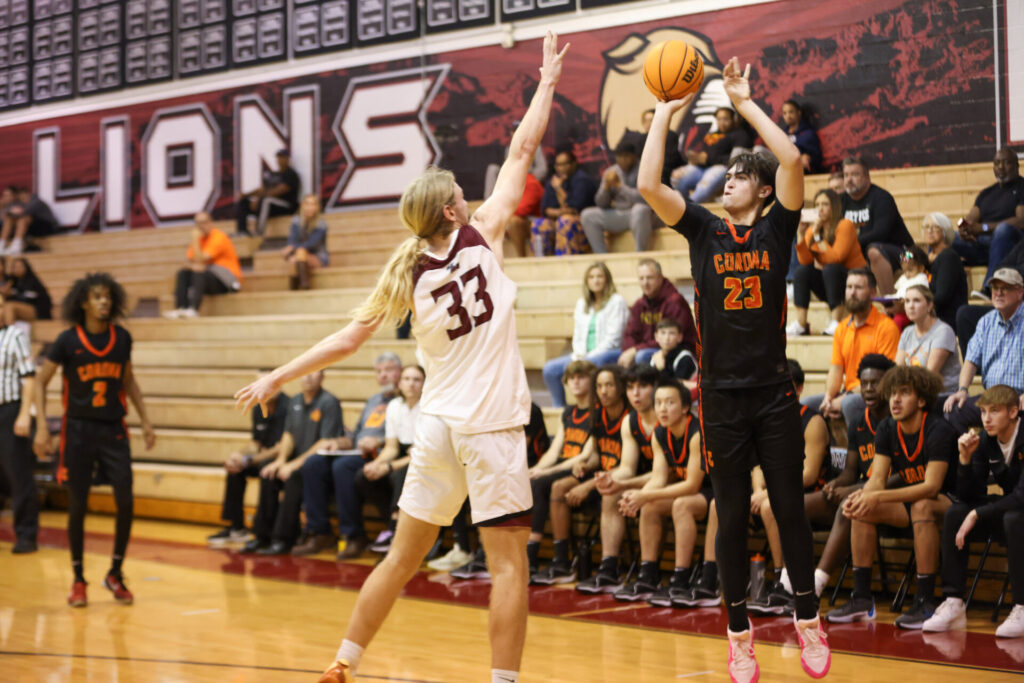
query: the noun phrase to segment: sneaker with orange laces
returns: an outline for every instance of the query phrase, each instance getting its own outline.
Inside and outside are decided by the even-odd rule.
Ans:
[[[338,659],[325,671],[318,681],[318,683],[353,683],[355,679],[351,668],[347,660],[343,659]]]
[[[111,591],[116,601],[122,604],[129,605],[133,603],[133,595],[123,583],[123,578],[112,573],[109,573],[104,580],[104,587]]]
[[[738,633],[728,630],[729,654],[728,669],[732,683],[756,683],[759,679],[759,667],[754,654],[753,643],[753,629],[751,624],[747,630]]]
[[[87,585],[85,581],[76,580],[73,583],[71,591],[67,599],[68,605],[74,607],[83,607],[87,605],[87,594],[86,587]]]
[[[822,678],[829,672],[831,661],[831,654],[826,634],[821,627],[820,616],[810,620],[797,620],[794,614],[794,621],[802,651],[801,660],[802,669],[812,678]]]

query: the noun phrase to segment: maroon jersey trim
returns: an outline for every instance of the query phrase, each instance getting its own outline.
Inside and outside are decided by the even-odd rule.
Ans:
[[[447,257],[442,260],[424,253],[413,270],[413,282],[414,288],[422,274],[430,271],[448,267],[456,257],[461,250],[476,246],[482,246],[490,250],[489,245],[474,227],[468,224],[460,227]]]

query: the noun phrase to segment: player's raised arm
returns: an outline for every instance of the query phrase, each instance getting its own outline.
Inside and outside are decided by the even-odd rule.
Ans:
[[[792,210],[802,209],[804,200],[804,170],[799,150],[789,139],[788,135],[751,99],[749,82],[750,64],[746,65],[745,70],[741,71],[737,58],[733,57],[726,65],[723,71],[724,88],[737,112],[751,125],[779,161],[775,190],[778,200],[783,207]]]
[[[678,110],[688,105],[693,98],[692,94],[677,100],[656,103],[654,115],[641,157],[637,179],[637,187],[646,202],[666,225],[675,225],[683,215],[686,207],[684,198],[674,189],[662,183],[662,174],[664,162],[666,139],[671,119]]]
[[[556,84],[560,79],[563,59],[569,47],[568,42],[559,53],[557,46],[557,35],[549,31],[545,37],[543,45],[543,59],[539,83],[525,115],[513,135],[508,156],[499,171],[492,195],[476,211],[470,221],[497,254],[501,246],[506,225],[521,200],[530,166],[546,130]]]

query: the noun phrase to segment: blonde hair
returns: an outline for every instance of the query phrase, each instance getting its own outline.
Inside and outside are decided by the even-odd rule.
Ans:
[[[321,218],[322,213],[319,196],[314,193],[310,193],[303,196],[297,212],[300,232],[303,242],[313,232]],[[304,217],[302,211],[302,206],[308,198],[313,198],[316,202],[317,209],[315,214],[309,218]]]
[[[591,264],[585,271],[583,283],[583,290],[584,300],[591,309],[595,311],[601,310],[612,296],[617,291],[613,281],[612,274],[604,262],[598,261]],[[601,270],[605,277],[605,284],[601,292],[596,294],[589,289],[587,281],[591,272],[595,268]]]
[[[412,308],[413,290],[413,272],[422,257],[425,239],[436,234],[445,234],[453,229],[453,225],[444,217],[444,208],[455,203],[455,176],[450,172],[431,166],[406,188],[400,200],[399,215],[402,222],[413,234],[396,248],[383,270],[372,293],[364,303],[351,312],[355,320],[364,323],[396,326]]]

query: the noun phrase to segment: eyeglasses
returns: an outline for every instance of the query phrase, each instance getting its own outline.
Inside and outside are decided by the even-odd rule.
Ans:
[[[927,231],[941,231],[940,226],[933,224],[922,224],[922,230]]]

